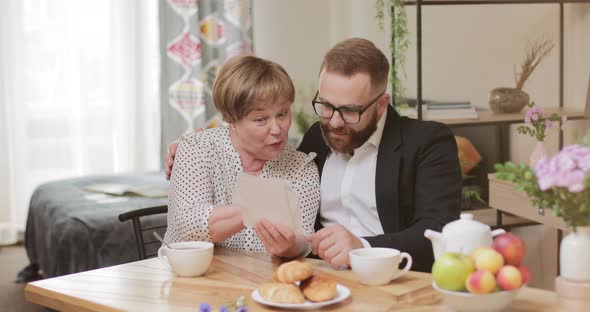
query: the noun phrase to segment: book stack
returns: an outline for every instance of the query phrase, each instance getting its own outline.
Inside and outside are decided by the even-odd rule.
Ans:
[[[438,120],[461,119],[478,119],[478,115],[477,112],[470,102],[431,102],[422,106],[422,115],[424,120]],[[410,108],[405,115],[413,118],[417,118],[417,112],[416,108]]]
[[[425,119],[437,120],[442,119],[477,119],[478,115],[475,109],[470,102],[439,102],[435,103],[430,103],[425,105],[426,108],[425,113]]]

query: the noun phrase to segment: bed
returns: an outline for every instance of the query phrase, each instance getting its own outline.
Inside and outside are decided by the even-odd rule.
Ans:
[[[92,176],[56,181],[40,185],[34,192],[31,198],[25,234],[25,246],[31,265],[27,268],[38,268],[44,277],[52,277],[130,262],[139,259],[131,222],[121,223],[118,219],[119,214],[137,209],[168,204],[166,197],[153,198],[138,196],[114,196],[102,193],[91,192],[84,189],[85,186],[100,183],[113,183],[133,185],[149,185],[167,190],[169,185],[162,172],[151,172],[116,175]],[[155,217],[165,220],[165,214]]]

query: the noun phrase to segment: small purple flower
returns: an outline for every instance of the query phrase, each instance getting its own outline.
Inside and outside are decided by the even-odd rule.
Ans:
[[[543,117],[545,113],[544,109],[540,107],[534,106],[526,110],[524,122],[529,125],[531,124],[531,120],[533,121],[537,121]]]
[[[553,124],[551,120],[547,119],[545,121],[545,125],[547,129],[549,129],[552,127],[552,123]]]
[[[528,110],[526,114],[525,113],[525,118],[524,120],[527,125],[530,125],[531,123],[531,117],[529,113],[528,114]]]
[[[229,310],[227,306],[223,305],[221,305],[219,311],[220,312],[229,312]]]
[[[201,303],[199,308],[199,312],[211,312],[211,308],[210,304],[206,303]]]
[[[239,308],[238,306],[237,312],[248,312],[248,310],[246,306],[240,306]]]

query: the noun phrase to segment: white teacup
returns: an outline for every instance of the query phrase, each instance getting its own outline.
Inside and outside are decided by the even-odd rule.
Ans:
[[[160,247],[158,251],[158,256],[161,260],[170,265],[172,269],[178,276],[187,277],[191,277],[203,275],[208,269],[212,259],[213,255],[214,244],[209,242],[197,241],[187,241],[185,242],[178,242],[169,244],[172,249],[165,246]]]
[[[362,248],[349,251],[350,262],[352,270],[359,278],[360,282],[367,285],[384,285],[406,273],[412,267],[412,257],[407,253],[391,248]],[[408,260],[404,268],[400,270],[399,265],[404,258]]]

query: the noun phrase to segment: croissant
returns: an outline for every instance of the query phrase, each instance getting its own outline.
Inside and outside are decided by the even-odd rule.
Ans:
[[[281,264],[278,268],[276,268],[273,275],[273,280],[277,282],[286,283],[292,283],[303,280],[313,275],[313,268],[310,263],[296,260]]]
[[[263,283],[258,289],[259,294],[266,300],[272,302],[276,303],[299,304],[304,303],[305,299],[301,291],[298,287],[293,284],[273,283]]]
[[[337,290],[336,283],[332,280],[326,277],[318,275],[315,275],[305,280],[300,283],[300,287],[302,291],[304,296],[309,300],[314,302],[318,302],[327,301],[332,299],[337,295]]]

